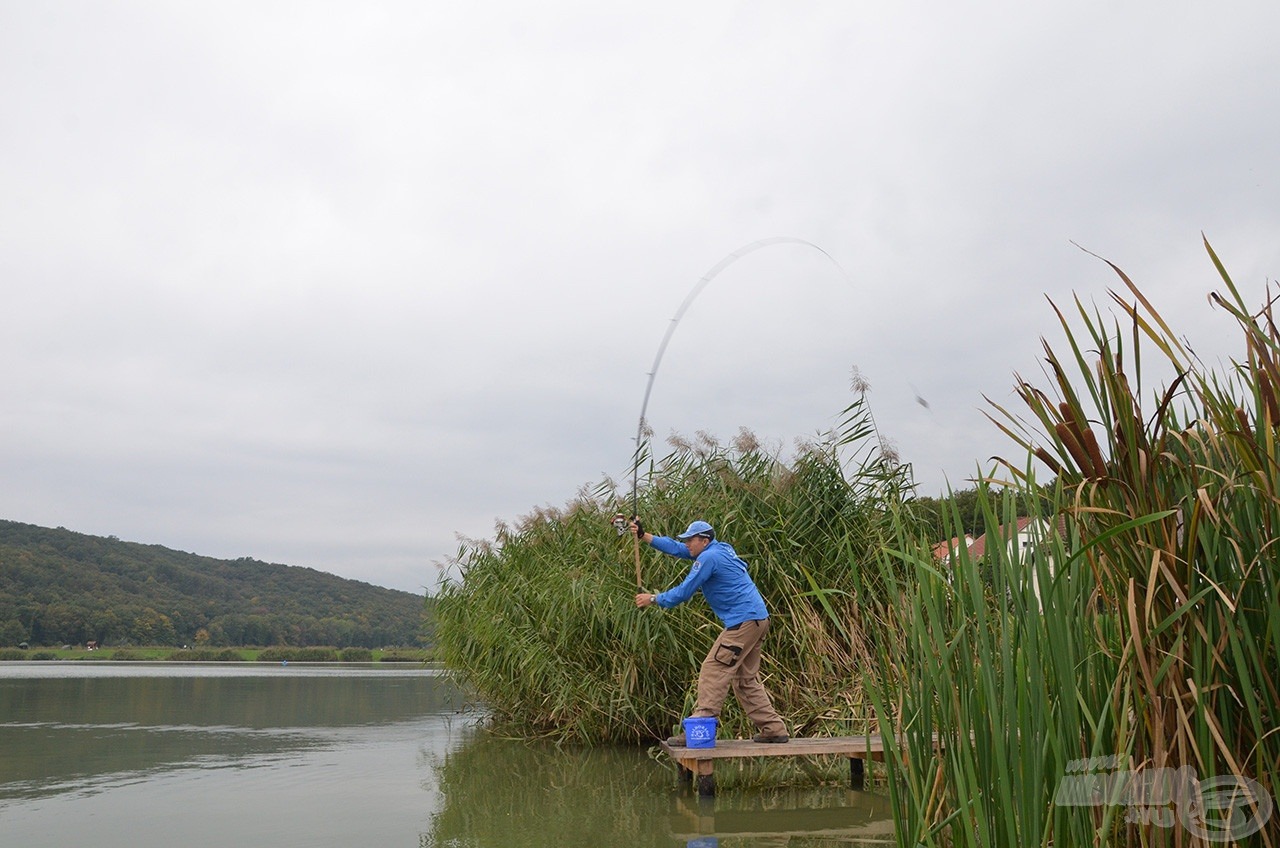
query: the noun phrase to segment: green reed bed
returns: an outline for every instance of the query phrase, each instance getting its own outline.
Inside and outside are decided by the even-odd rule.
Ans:
[[[465,543],[457,556],[458,579],[444,588],[437,601],[438,657],[474,691],[501,725],[516,733],[584,742],[630,742],[665,737],[692,706],[697,667],[720,627],[703,602],[695,601],[673,610],[635,609],[634,539],[616,535],[609,522],[616,511],[631,512],[631,498],[607,482],[561,509],[541,509],[514,527],[499,526],[495,541]],[[707,518],[746,560],[773,614],[762,675],[794,734],[862,732],[872,725],[860,678],[872,645],[848,566],[848,554],[872,563],[894,522],[883,504],[899,500],[906,472],[882,459],[866,405],[859,396],[835,435],[803,447],[786,463],[744,432],[728,446],[702,435],[693,443],[675,439],[671,454],[660,460],[645,458],[637,508],[648,530],[671,536],[694,518]],[[680,582],[690,565],[645,547],[641,552],[645,590],[660,590]],[[751,729],[732,700],[722,719],[725,736],[749,735]]]
[[[1056,475],[1043,532],[1027,554],[1010,550],[1011,498],[1003,502],[982,488],[990,537],[981,559],[963,550],[938,563],[905,524],[893,548],[862,578],[895,602],[882,610],[901,637],[877,646],[873,694],[883,730],[907,733],[910,758],[889,763],[901,845],[1143,845],[1276,844],[1280,817],[1270,815],[1280,763],[1280,604],[1277,600],[1280,457],[1277,444],[1280,337],[1269,306],[1252,313],[1210,249],[1226,289],[1212,299],[1237,325],[1244,341],[1242,357],[1221,375],[1196,359],[1133,283],[1118,270],[1128,292],[1114,297],[1122,318],[1110,322],[1078,305],[1081,331],[1060,314],[1070,353],[1063,358],[1046,345],[1050,389],[1019,382],[1029,421],[997,406],[995,419],[1025,454],[1003,464],[1013,489],[1036,490],[1030,459],[1035,456]],[[1095,798],[1069,798],[1063,788],[1107,774],[1179,769],[1219,788],[1219,795],[1135,796],[1115,785]],[[1144,358],[1172,371],[1174,378],[1142,404]],[[943,740],[942,754],[929,752],[934,732]]]
[[[744,432],[729,447],[702,436],[656,461],[646,455],[638,508],[649,530],[668,534],[704,517],[747,559],[774,615],[763,674],[796,735],[872,732],[903,735],[904,745],[886,758],[900,845],[1277,845],[1280,814],[1272,814],[1280,761],[1280,436],[1280,337],[1270,304],[1251,312],[1210,248],[1225,288],[1212,299],[1244,340],[1238,361],[1216,371],[1198,360],[1127,276],[1112,318],[1077,303],[1074,320],[1059,311],[1067,353],[1046,346],[1047,389],[1019,379],[1020,412],[994,407],[992,418],[1014,444],[999,479],[983,479],[977,491],[988,535],[982,555],[961,548],[939,562],[911,497],[909,469],[886,460],[861,391],[836,433],[783,461]],[[629,742],[663,736],[691,706],[697,665],[719,626],[697,602],[671,611],[635,610],[633,543],[607,528],[615,511],[630,512],[630,496],[607,482],[561,509],[542,509],[487,542],[466,542],[456,556],[460,577],[438,599],[439,657],[474,690],[502,728],[561,740]],[[646,591],[679,581],[687,564],[644,550],[642,566]],[[1123,781],[1134,774],[1163,775],[1173,783],[1136,797]],[[1019,502],[1033,505],[1029,537],[1012,533]],[[726,736],[750,731],[732,702],[724,717]],[[1052,484],[1041,488],[1033,471],[1037,462],[1050,470]],[[1152,370],[1171,375],[1155,390],[1143,382]],[[948,532],[960,536],[961,516],[951,510]]]

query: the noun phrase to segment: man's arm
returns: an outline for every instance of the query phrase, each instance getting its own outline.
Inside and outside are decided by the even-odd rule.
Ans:
[[[677,540],[667,537],[646,534],[648,544],[663,553],[682,559],[695,559],[686,544]]]
[[[637,516],[630,521],[630,528],[639,540],[669,555],[684,559],[690,559],[694,558],[687,546],[680,541],[646,532]]]
[[[702,586],[714,571],[715,566],[713,561],[706,561],[698,558],[683,581],[678,586],[654,596],[654,603],[663,608],[672,608],[690,599]]]

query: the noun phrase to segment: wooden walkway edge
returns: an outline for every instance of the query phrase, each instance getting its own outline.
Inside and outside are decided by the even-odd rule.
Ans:
[[[697,780],[698,795],[706,797],[715,795],[714,765],[717,760],[769,757],[804,757],[822,755],[836,755],[849,757],[851,788],[861,789],[864,782],[864,760],[884,761],[885,740],[876,733],[862,736],[813,738],[793,738],[787,743],[758,743],[748,740],[717,740],[714,748],[692,748],[669,745],[665,740],[659,743],[660,748],[678,763],[681,780]],[[900,740],[896,740],[896,748],[906,757]]]

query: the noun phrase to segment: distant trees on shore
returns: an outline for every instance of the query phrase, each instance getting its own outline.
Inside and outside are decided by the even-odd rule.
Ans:
[[[153,546],[0,520],[0,647],[28,642],[34,645],[83,645],[92,640],[105,645],[203,645],[207,646],[276,645],[358,647],[416,644],[424,639],[424,597],[338,577],[311,569],[261,562],[253,559],[219,560]]]

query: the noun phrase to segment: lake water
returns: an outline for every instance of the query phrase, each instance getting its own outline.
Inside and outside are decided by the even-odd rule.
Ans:
[[[886,797],[833,786],[796,790],[764,786],[723,791],[714,800],[700,800],[676,782],[671,766],[639,748],[567,749],[498,738],[483,730],[464,698],[444,677],[421,667],[287,665],[228,663],[187,665],[89,662],[0,663],[0,845],[4,848],[147,848],[354,846],[361,848],[572,846],[839,846],[887,843],[893,831]]]

